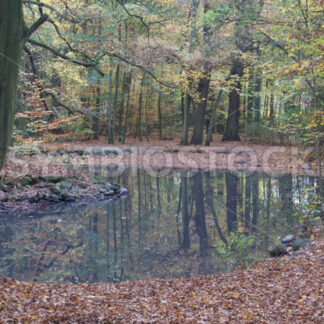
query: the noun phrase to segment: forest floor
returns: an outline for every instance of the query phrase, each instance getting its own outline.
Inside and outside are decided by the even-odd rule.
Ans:
[[[121,283],[117,284],[43,284],[19,282],[13,279],[0,278],[0,323],[216,323],[324,323],[324,239],[318,237],[312,244],[293,254],[277,259],[269,259],[261,263],[256,263],[245,269],[239,268],[232,272],[209,276],[201,276],[187,279],[153,280]]]
[[[276,146],[246,142],[222,142],[219,140],[214,141],[209,147],[202,145],[194,145],[182,146],[178,145],[179,139],[161,141],[153,138],[148,143],[144,138],[142,143],[135,139],[127,139],[126,144],[120,144],[108,145],[106,139],[103,138],[97,141],[80,142],[75,144],[67,143],[59,145],[47,145],[48,150],[63,149],[68,149],[72,147],[81,148],[89,151],[97,149],[105,150],[107,149],[116,150],[117,154],[115,155],[100,156],[90,162],[96,165],[106,165],[124,167],[155,168],[162,169],[174,168],[186,170],[197,169],[215,170],[220,169],[235,170],[252,172],[279,173],[287,173],[303,175],[319,175],[319,170],[318,155],[314,147],[294,146]],[[321,168],[324,174],[324,164],[322,163]],[[130,154],[123,154],[126,152]]]
[[[35,143],[31,145],[22,145],[11,148],[5,165],[0,174],[0,213],[15,210],[28,210],[33,209],[34,204],[53,202],[77,200],[83,197],[94,198],[103,194],[96,191],[104,189],[93,185],[93,177],[99,167],[114,167],[122,172],[125,168],[144,168],[156,174],[157,169],[163,176],[174,170],[192,171],[202,169],[206,171],[225,170],[266,173],[271,174],[290,174],[312,176],[320,174],[319,170],[318,155],[314,147],[274,146],[243,142],[228,142],[214,141],[211,146],[197,145],[179,146],[179,139],[162,141],[154,139],[147,141],[139,142],[134,139],[127,139],[127,144],[120,144],[108,145],[105,137],[97,141],[57,144]],[[72,196],[59,188],[54,188],[39,180],[45,176],[59,176],[68,180],[75,182],[72,178],[82,180],[82,186],[87,189],[86,193],[79,184],[75,184],[75,192]],[[24,185],[26,178],[31,177],[31,181]],[[324,174],[324,162],[321,166],[321,174]]]
[[[179,139],[162,141],[153,139],[141,142],[135,139],[127,139],[126,144],[120,144],[108,145],[105,137],[99,140],[86,141],[71,143],[55,144],[37,143],[31,146],[35,150],[32,155],[25,146],[15,146],[8,155],[7,162],[1,172],[0,176],[17,177],[26,174],[48,174],[71,175],[71,171],[76,172],[85,166],[116,166],[120,168],[131,167],[135,168],[174,169],[186,170],[203,169],[211,171],[219,169],[278,174],[287,173],[312,176],[320,174],[318,153],[314,147],[294,146],[275,146],[245,142],[227,142],[215,141],[208,147],[201,145],[194,145],[182,146],[178,145]],[[321,174],[324,174],[324,163],[321,163]]]

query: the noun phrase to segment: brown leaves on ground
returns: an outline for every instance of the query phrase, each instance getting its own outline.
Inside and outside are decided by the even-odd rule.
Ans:
[[[188,279],[140,281],[115,284],[78,284],[46,284],[24,283],[5,278],[0,279],[0,323],[144,323],[148,322],[161,323],[226,323],[230,322],[259,323],[324,323],[324,296],[323,292],[324,274],[323,238],[302,251],[298,255],[269,260],[261,264],[254,265],[245,270],[239,269],[231,273]]]

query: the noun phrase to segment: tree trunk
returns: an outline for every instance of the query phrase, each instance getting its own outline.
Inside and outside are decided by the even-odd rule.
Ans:
[[[101,92],[100,85],[100,81],[98,78],[97,82],[96,91],[95,110],[95,115],[93,119],[93,127],[92,127],[94,134],[94,140],[98,140],[99,138],[99,122],[100,106]]]
[[[189,93],[186,93],[184,109],[183,120],[182,139],[181,137],[180,145],[188,145],[188,140],[189,126],[188,124],[190,107],[191,101],[192,99]]]
[[[120,69],[120,65],[121,64],[117,63],[115,78],[115,90],[113,106],[112,119],[112,135],[109,142],[110,144],[114,144],[114,141],[116,133],[116,117],[118,100],[119,92],[119,79]]]
[[[183,91],[181,89],[181,98],[180,105],[182,120],[183,123],[184,121],[184,109],[185,95]]]
[[[270,104],[269,121],[269,126],[272,127],[274,126],[274,95],[275,94],[271,93],[270,100]]]
[[[208,25],[204,25],[203,30],[204,43],[203,52],[206,60],[203,69],[203,77],[199,80],[198,84],[199,102],[197,110],[195,113],[195,119],[193,135],[190,144],[194,144],[198,145],[202,144],[203,140],[204,126],[205,126],[206,110],[208,99],[210,80],[212,70],[212,66],[209,61],[209,58],[211,54],[209,46],[210,40],[211,30]],[[203,10],[204,14],[207,14],[209,7],[208,0],[204,0],[203,3],[204,8]]]
[[[108,133],[107,131],[108,142],[109,144],[113,144],[114,142],[114,134],[113,130],[114,126],[113,121],[112,100],[112,76],[113,78],[112,72],[112,68],[109,73],[108,90]],[[112,63],[111,61],[111,65],[112,67]]]
[[[193,184],[193,190],[195,193],[194,197],[195,201],[196,210],[195,221],[196,230],[199,237],[200,256],[206,256],[208,253],[208,237],[205,214],[204,198],[202,180],[202,173],[198,172],[194,177]]]
[[[256,233],[257,231],[257,223],[259,215],[259,178],[258,174],[256,174],[253,176],[252,185],[252,203],[253,207],[252,220],[251,227],[252,225],[252,233]]]
[[[182,139],[181,137],[180,145],[188,145],[189,121],[189,117],[190,105],[192,101],[192,96],[191,98],[190,92],[192,83],[192,79],[190,76],[188,79],[188,88],[189,88],[186,93],[185,99],[185,103],[183,117],[183,122]],[[193,50],[194,50],[194,46],[197,40],[197,32],[196,28],[197,16],[197,10],[199,6],[199,0],[192,0],[191,13],[192,16],[191,23],[190,41],[189,46],[189,55],[192,54]]]
[[[262,87],[262,73],[261,69],[258,68],[256,71],[256,78],[255,93],[256,97],[255,98],[255,107],[254,111],[255,111],[254,117],[254,121],[257,123],[261,122],[260,121],[261,111],[261,97],[260,95]]]
[[[226,126],[225,133],[222,140],[225,141],[240,141],[239,132],[239,127],[240,105],[240,93],[239,93],[241,86],[240,80],[238,80],[235,87],[233,87],[229,95],[229,105],[228,116],[226,122]],[[233,65],[231,71],[231,75],[240,78],[243,74],[243,63],[240,58],[237,58]]]
[[[129,115],[130,97],[131,88],[132,76],[131,71],[127,77],[127,96],[126,109],[126,113],[124,126],[122,138],[122,142],[123,144],[125,143],[126,135],[128,124]]]
[[[285,217],[286,217],[288,224],[290,224],[293,218],[293,187],[292,176],[291,174],[287,174],[279,177],[279,194],[281,199],[282,205],[282,212]]]
[[[158,99],[158,106],[157,104],[158,111],[158,115],[159,131],[159,139],[161,140],[163,139],[162,128],[162,116],[161,105],[162,95],[160,91],[159,90]]]
[[[254,72],[251,67],[251,69],[249,75],[248,90],[247,109],[247,115],[246,119],[247,121],[247,125],[249,125],[252,123],[253,119],[253,115],[254,97]]]
[[[235,232],[237,232],[238,228],[237,215],[237,189],[238,179],[236,175],[230,172],[226,172],[225,174],[226,182],[226,197],[227,195],[226,202],[226,215],[227,221],[228,233]]]
[[[127,91],[127,72],[124,70],[123,76],[122,89],[120,104],[119,112],[118,117],[118,132],[119,140],[122,141],[122,136],[121,138],[122,132],[122,121],[124,113],[125,95]]]
[[[190,229],[189,224],[190,226],[190,221],[188,209],[188,193],[187,176],[187,172],[185,172],[187,171],[181,172],[181,185],[180,183],[181,188],[181,192],[182,198],[181,196],[182,204],[182,209],[181,213],[182,213],[183,234],[183,238],[181,247],[186,250],[191,248],[190,247]]]
[[[198,107],[195,113],[195,122],[193,135],[190,144],[200,145],[203,141],[203,135],[205,123],[206,108],[207,106],[209,89],[210,79],[210,74],[212,69],[210,64],[206,63],[204,67],[204,77],[200,78],[198,85],[199,101]]]
[[[222,99],[223,91],[224,90],[219,90],[218,95],[213,107],[212,116],[207,132],[206,140],[205,145],[208,146],[209,146],[212,140],[212,135],[213,129],[215,125],[216,119],[216,112],[219,105]]]
[[[141,132],[142,128],[142,114],[143,96],[143,92],[144,78],[144,74],[142,77],[140,88],[139,102],[138,111],[138,123],[137,128],[138,126],[138,130],[137,132],[141,143],[142,141],[142,136]]]
[[[147,142],[149,142],[150,130],[150,128],[148,116],[148,110],[151,105],[151,94],[149,88],[148,88],[146,93],[145,108],[144,114],[145,118],[145,135]]]
[[[2,168],[5,158],[8,146],[10,144],[13,128],[13,122],[16,106],[16,96],[18,76],[20,60],[24,44],[24,24],[22,10],[22,0],[1,0],[0,5],[0,169]]]
[[[207,205],[213,217],[215,227],[221,240],[227,245],[227,241],[225,237],[219,224],[216,212],[214,205],[214,190],[211,184],[211,179],[212,175],[211,172],[207,172],[206,175],[205,179],[206,183],[206,197]]]
[[[247,175],[246,174],[245,181],[245,215],[244,220],[245,218],[244,225],[244,226],[248,233],[250,230],[250,223],[251,205],[251,176]]]

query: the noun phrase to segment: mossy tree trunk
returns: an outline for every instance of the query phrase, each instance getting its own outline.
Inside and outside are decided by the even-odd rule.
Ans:
[[[11,140],[13,128],[13,122],[16,105],[16,96],[19,68],[23,48],[30,35],[38,29],[48,18],[47,14],[42,16],[27,29],[25,26],[22,9],[22,0],[1,0],[0,3],[0,169],[2,168],[5,158],[8,146]]]
[[[17,84],[20,60],[24,44],[24,24],[22,12],[22,0],[1,0],[0,5],[0,169],[2,168],[5,158],[8,146],[10,142],[12,134],[14,112],[15,114],[16,98]]]

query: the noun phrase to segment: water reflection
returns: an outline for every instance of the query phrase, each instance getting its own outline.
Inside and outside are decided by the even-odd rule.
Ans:
[[[46,212],[43,216],[12,218],[0,218],[0,274],[23,280],[64,282],[116,282],[124,280],[139,280],[151,278],[188,277],[197,274],[214,273],[225,270],[226,266],[216,253],[215,244],[222,241],[226,246],[230,233],[256,234],[256,239],[251,251],[256,258],[265,254],[269,245],[279,236],[291,231],[298,221],[295,213],[297,206],[306,206],[305,200],[310,199],[304,193],[306,187],[315,189],[316,179],[302,176],[294,177],[290,175],[279,176],[262,174],[238,174],[230,172],[203,172],[175,171],[163,177],[141,170],[126,170],[122,173],[116,173],[110,169],[98,169],[95,174],[99,179],[120,184],[129,189],[129,196],[114,202],[103,202],[75,207],[69,206],[63,210]]]

